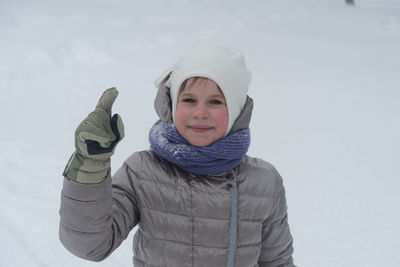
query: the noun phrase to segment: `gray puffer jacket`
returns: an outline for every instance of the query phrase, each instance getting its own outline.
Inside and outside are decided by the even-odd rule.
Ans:
[[[151,151],[141,151],[133,154],[113,176],[98,184],[79,184],[65,177],[61,200],[60,239],[66,248],[79,257],[95,261],[103,260],[115,250],[137,224],[138,226],[133,243],[134,267],[183,267],[187,266],[208,267],[236,266],[241,267],[264,266],[293,266],[292,253],[292,240],[287,221],[285,193],[281,177],[272,165],[262,160],[246,156],[240,165],[228,172],[213,176],[198,176],[187,173],[175,165],[163,159]]]
[[[113,176],[109,176],[100,184],[79,184],[65,177],[61,198],[60,217],[60,239],[66,248],[79,257],[94,261],[103,260],[117,248],[133,228],[138,225],[133,241],[134,263],[135,267],[263,267],[294,267],[292,258],[293,248],[287,218],[287,209],[284,189],[281,177],[272,165],[262,160],[246,156],[240,164],[230,171],[219,175],[201,176],[190,174],[160,157],[152,151],[141,151],[133,154]],[[170,105],[169,90],[166,86],[159,88],[155,102],[156,111],[162,120],[172,122]],[[233,125],[231,132],[248,127],[254,102],[248,96],[244,109]]]

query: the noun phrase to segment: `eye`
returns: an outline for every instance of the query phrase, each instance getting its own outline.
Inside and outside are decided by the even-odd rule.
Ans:
[[[181,100],[182,102],[189,103],[195,103],[195,100],[192,98],[185,98]]]
[[[217,105],[223,104],[223,102],[219,100],[215,99],[214,99],[210,101],[210,104]]]

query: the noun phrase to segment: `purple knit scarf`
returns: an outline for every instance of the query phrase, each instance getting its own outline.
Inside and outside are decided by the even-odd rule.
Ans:
[[[230,170],[239,164],[248,150],[250,143],[250,132],[248,128],[237,131],[221,139],[206,147],[194,146],[184,139],[178,132],[173,124],[168,123],[158,120],[151,129],[149,135],[149,140],[152,148],[158,155],[175,164],[186,171],[190,173],[201,175],[211,175],[221,173]]]

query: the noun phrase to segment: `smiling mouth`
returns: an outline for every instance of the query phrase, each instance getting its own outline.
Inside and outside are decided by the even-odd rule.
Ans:
[[[193,126],[188,126],[188,128],[197,133],[203,133],[209,131],[213,129],[214,128],[209,126],[195,125],[191,125]]]

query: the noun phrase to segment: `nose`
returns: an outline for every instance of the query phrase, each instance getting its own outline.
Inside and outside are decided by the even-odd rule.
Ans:
[[[195,110],[194,110],[192,115],[194,118],[201,119],[208,119],[210,115],[208,110],[206,106],[202,105],[198,105]]]

